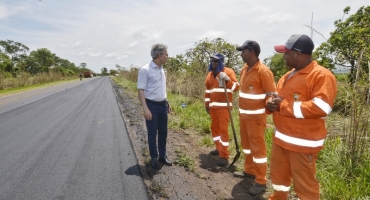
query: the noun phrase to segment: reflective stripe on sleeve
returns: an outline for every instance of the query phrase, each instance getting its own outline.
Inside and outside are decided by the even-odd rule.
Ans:
[[[221,137],[219,136],[215,136],[217,137],[213,137],[213,141],[217,141],[220,140]]]
[[[253,157],[253,162],[258,163],[266,163],[267,161],[267,157],[263,158],[259,158],[259,159]]]
[[[209,104],[210,107],[214,106],[227,107],[227,103],[213,102]],[[232,104],[233,103],[229,102],[229,106],[232,106]]]
[[[290,186],[278,185],[272,184],[272,188],[277,191],[288,192],[290,190]]]
[[[303,102],[294,102],[293,108],[294,114],[296,118],[304,118],[301,110],[301,103]]]
[[[251,150],[249,149],[243,149],[243,153],[246,154],[251,154]]]
[[[250,94],[244,93],[240,91],[239,92],[239,97],[250,99],[257,100],[265,99],[266,95],[267,94]]]
[[[211,93],[211,90],[206,90],[205,93]]]
[[[282,133],[277,130],[275,130],[275,137],[280,139],[285,142],[288,143],[300,146],[309,147],[313,148],[323,146],[325,139],[315,141],[313,140],[309,140],[298,138],[293,137],[286,135]]]
[[[210,100],[210,98],[205,98],[205,102],[209,102]]]
[[[265,108],[256,110],[244,110],[239,108],[240,115],[241,114],[264,114],[265,112]]]
[[[239,83],[237,82],[233,82],[233,84],[231,89],[233,92],[238,84],[239,86]]]
[[[329,104],[324,101],[320,98],[315,97],[312,101],[313,101],[315,105],[316,105],[328,115],[331,111],[332,110]]]

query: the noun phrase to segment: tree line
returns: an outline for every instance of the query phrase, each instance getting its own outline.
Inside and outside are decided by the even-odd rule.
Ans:
[[[86,63],[82,63],[78,66],[66,59],[64,59],[51,52],[47,48],[42,48],[32,51],[28,54],[30,48],[21,43],[10,40],[0,40],[0,74],[3,74],[6,78],[15,77],[22,73],[28,73],[34,75],[40,73],[46,73],[53,72],[60,73],[64,76],[69,76],[78,74],[83,71],[92,71],[86,67]]]

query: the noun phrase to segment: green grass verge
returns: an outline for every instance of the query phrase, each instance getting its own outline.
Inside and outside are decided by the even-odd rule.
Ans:
[[[76,81],[80,79],[73,79],[65,80],[52,82],[43,84],[37,84],[23,87],[13,88],[6,89],[2,90],[0,90],[0,97],[2,97],[10,95],[24,92],[37,89],[48,87],[64,83],[69,82]]]

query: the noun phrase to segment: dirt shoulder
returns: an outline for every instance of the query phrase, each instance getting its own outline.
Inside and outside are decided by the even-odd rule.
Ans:
[[[165,166],[161,166],[159,170],[154,169],[149,165],[150,158],[148,154],[147,139],[145,123],[142,113],[142,109],[137,98],[138,97],[130,97],[123,88],[117,86],[112,82],[123,117],[136,154],[141,172],[152,199],[233,199],[255,199],[248,196],[247,191],[253,184],[247,180],[233,177],[233,172],[236,168],[229,170],[217,166],[217,157],[209,155],[209,151],[214,150],[197,144],[201,138],[194,132],[186,130],[176,132],[169,130],[167,144],[167,151],[169,159],[173,161],[179,153],[184,153],[195,162],[195,166],[194,171],[188,170],[181,166],[175,164],[171,167]],[[262,197],[258,197],[257,199],[264,199],[269,195],[269,191]]]

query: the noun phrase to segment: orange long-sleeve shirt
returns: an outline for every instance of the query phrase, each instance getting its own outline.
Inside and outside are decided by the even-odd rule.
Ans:
[[[220,87],[218,81],[219,77],[219,73],[214,77],[213,72],[209,72],[206,78],[205,84],[206,88],[204,95],[205,100],[204,100],[206,108],[215,109],[223,108],[227,108],[227,103],[224,88]],[[225,66],[223,72],[227,73],[225,74],[230,77],[230,81],[227,82],[226,86],[228,94],[229,103],[230,107],[232,106],[233,98],[231,97],[233,97],[232,93],[238,90],[240,86],[236,78],[235,72],[231,69],[226,67]]]
[[[266,93],[276,92],[276,86],[273,74],[269,68],[260,61],[258,61],[251,69],[250,71],[246,71],[248,67],[246,63],[241,72],[240,80],[239,101],[239,114],[240,118],[245,119],[261,119],[266,118],[265,109],[265,104],[266,100],[269,96],[266,95]]]
[[[314,153],[320,151],[323,147],[327,132],[325,125],[325,117],[331,112],[337,93],[337,85],[335,76],[327,69],[317,64],[317,61],[312,61],[308,66],[298,71],[289,78],[289,74],[295,70],[293,70],[284,75],[279,81],[277,87],[277,93],[284,99],[280,104],[280,112],[273,112],[273,119],[276,127],[274,139],[275,143],[284,148],[293,151],[304,153]]]

